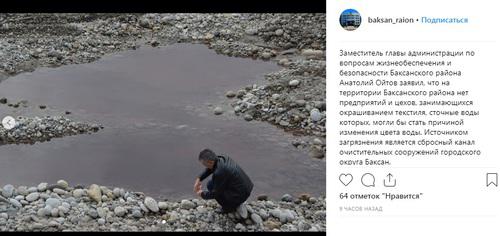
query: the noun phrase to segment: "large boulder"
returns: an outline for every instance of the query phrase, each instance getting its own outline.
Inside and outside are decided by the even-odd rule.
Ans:
[[[195,203],[194,203],[191,201],[185,199],[183,200],[182,200],[180,205],[182,209],[186,209],[187,210],[192,209],[196,207]]]
[[[14,192],[15,189],[13,185],[8,184],[6,185],[2,188],[2,195],[7,198],[9,198],[13,196]]]
[[[158,204],[156,200],[150,197],[146,197],[144,201],[144,204],[150,211],[155,212],[159,212],[159,209]]]
[[[88,196],[93,200],[99,203],[102,201],[102,194],[101,189],[98,185],[94,184],[92,184],[87,191]]]
[[[119,217],[122,217],[126,215],[127,214],[127,210],[124,208],[120,206],[119,206],[115,208],[114,211],[115,215]]]

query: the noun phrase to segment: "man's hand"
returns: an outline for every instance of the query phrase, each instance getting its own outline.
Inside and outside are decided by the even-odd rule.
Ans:
[[[198,177],[195,181],[194,187],[193,190],[196,194],[201,188],[201,183],[199,178]]]
[[[204,190],[199,189],[196,193],[201,199],[202,196],[201,195],[203,191]]]
[[[202,190],[202,189],[201,185],[199,185],[196,187],[194,192],[197,193],[197,192]]]

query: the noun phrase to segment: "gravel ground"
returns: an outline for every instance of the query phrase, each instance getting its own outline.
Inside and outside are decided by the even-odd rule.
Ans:
[[[307,194],[302,194],[296,197],[286,194],[278,201],[271,201],[264,195],[259,196],[256,201],[247,202],[235,212],[224,214],[216,212],[219,207],[215,200],[185,199],[177,201],[158,201],[140,192],[130,192],[120,188],[112,188],[93,184],[89,186],[70,186],[67,181],[59,180],[56,184],[41,183],[34,187],[5,185],[1,190],[0,201],[0,231],[326,231],[326,203],[324,197],[312,197]]]
[[[72,135],[93,133],[98,131],[103,127],[98,124],[92,124],[73,121],[67,118],[59,116],[51,117],[42,117],[26,118],[21,116],[16,118],[16,125],[13,129],[7,130],[2,126],[0,126],[0,145],[11,144],[33,144],[37,142],[42,142],[49,141],[53,138],[58,138]]]

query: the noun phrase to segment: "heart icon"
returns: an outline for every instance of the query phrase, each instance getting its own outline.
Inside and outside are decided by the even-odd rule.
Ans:
[[[339,177],[340,182],[346,186],[347,186],[352,182],[353,178],[354,177],[350,174],[341,174]]]

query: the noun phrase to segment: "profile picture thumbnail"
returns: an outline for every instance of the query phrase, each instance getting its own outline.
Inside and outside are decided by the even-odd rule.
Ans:
[[[346,30],[351,31],[355,30],[360,26],[361,22],[361,16],[358,11],[357,11],[353,9],[347,9],[342,12],[340,16],[340,25]]]

